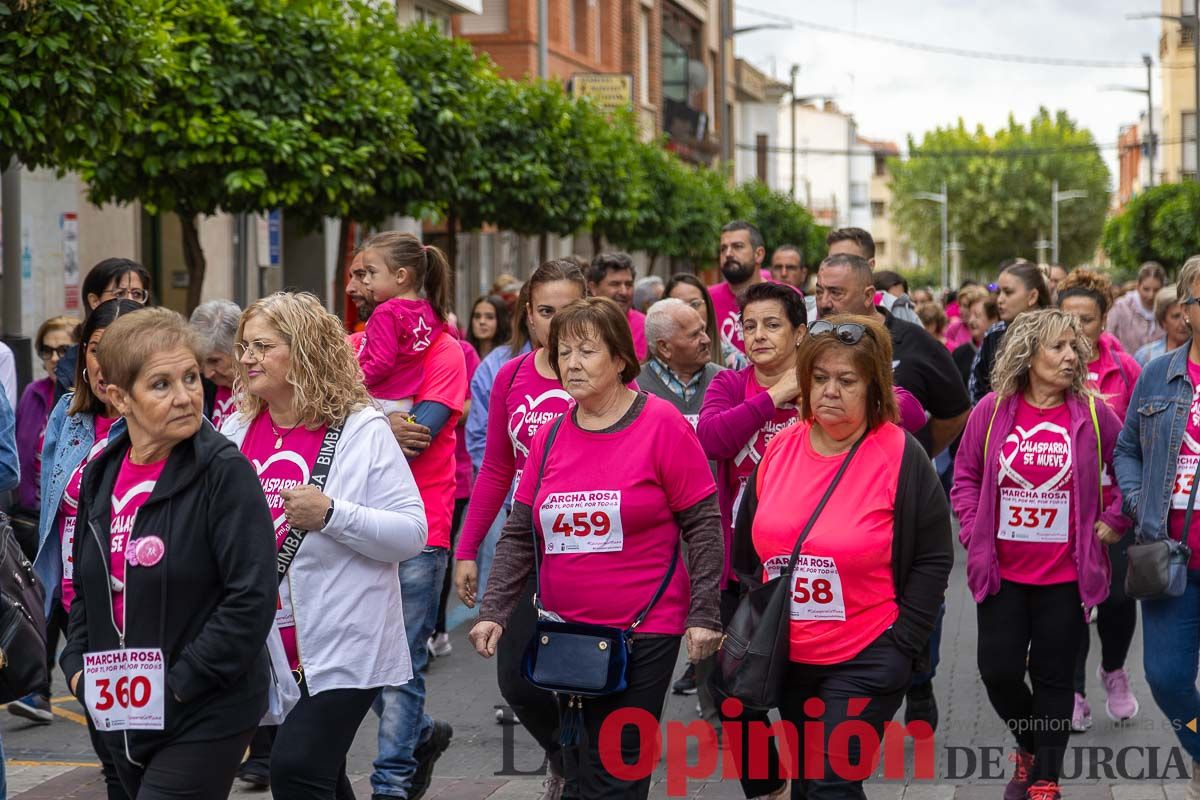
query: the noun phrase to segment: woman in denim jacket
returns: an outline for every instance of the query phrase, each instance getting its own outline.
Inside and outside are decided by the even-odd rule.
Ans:
[[[1200,657],[1200,514],[1195,514],[1189,531],[1183,531],[1187,502],[1200,458],[1200,341],[1194,334],[1188,344],[1148,363],[1136,382],[1114,457],[1114,467],[1127,515],[1135,520],[1136,538],[1140,542],[1184,536],[1191,549],[1187,588],[1181,597],[1142,601],[1144,652],[1156,655],[1145,659],[1144,670],[1156,704],[1174,724],[1180,743],[1193,760],[1192,779],[1187,790],[1187,800],[1200,800],[1200,736],[1184,725],[1200,715],[1200,693],[1197,689],[1198,661]],[[1178,294],[1193,332],[1200,328],[1200,256],[1192,256],[1179,273]]]
[[[82,326],[74,392],[63,395],[48,419],[43,445],[38,552],[34,564],[35,573],[45,589],[48,657],[53,666],[59,631],[65,632],[72,590],[64,559],[64,539],[73,537],[75,520],[72,511],[77,500],[83,467],[102,451],[108,440],[122,433],[124,423],[107,399],[107,386],[99,369],[96,351],[105,329],[120,316],[141,310],[144,306],[132,301],[114,299],[101,304],[89,316]],[[52,720],[48,685],[8,706],[11,713],[45,724]],[[127,797],[117,778],[107,750],[88,718],[93,747],[101,759],[110,800]]]

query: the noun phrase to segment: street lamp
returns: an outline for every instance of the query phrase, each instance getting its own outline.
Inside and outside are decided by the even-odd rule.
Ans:
[[[1149,171],[1149,187],[1155,186],[1154,161],[1156,144],[1154,130],[1152,92],[1152,60],[1149,54],[1143,54],[1143,62],[1146,66],[1147,84],[1145,88],[1120,85],[1109,85],[1101,88],[1105,91],[1122,91],[1143,94],[1147,97],[1147,124],[1148,128],[1146,142]]]
[[[1153,13],[1131,15],[1127,15],[1127,19],[1150,19],[1155,18],[1177,22],[1184,29],[1191,30],[1195,63],[1194,76],[1194,94],[1196,122],[1196,130],[1195,139],[1193,143],[1196,155],[1196,167],[1195,180],[1200,181],[1200,3],[1195,3],[1195,9],[1191,15],[1169,15]]]
[[[941,204],[941,284],[943,288],[948,288],[949,284],[948,267],[948,254],[949,250],[948,237],[948,196],[946,184],[943,180],[940,193],[917,192],[912,196],[916,199],[929,201]]]
[[[1059,232],[1059,222],[1058,203],[1087,197],[1087,192],[1082,190],[1059,191],[1057,178],[1052,183],[1052,255],[1051,264],[1059,264],[1059,251],[1060,247]]]

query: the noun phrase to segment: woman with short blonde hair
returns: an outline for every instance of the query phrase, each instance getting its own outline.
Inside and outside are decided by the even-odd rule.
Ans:
[[[258,740],[251,760],[238,775],[259,785],[268,780],[277,797],[330,799],[345,771],[345,756],[362,721],[382,687],[401,685],[412,677],[397,570],[399,563],[420,553],[427,537],[424,509],[411,472],[385,416],[370,405],[359,368],[339,320],[310,293],[277,293],[255,302],[242,314],[236,338],[238,412],[221,429],[252,463],[271,511],[280,572],[275,622],[302,695],[275,735],[276,750]]]
[[[1112,475],[1112,455],[1121,421],[1087,384],[1092,348],[1077,317],[1052,308],[1023,312],[1010,324],[990,378],[992,389],[973,410],[957,453],[951,503],[961,523],[960,538],[967,550],[967,581],[977,605],[978,629],[992,632],[979,640],[978,665],[993,707],[1017,739],[1014,774],[1005,791],[1005,800],[1056,800],[1060,795],[1059,780],[1074,707],[1074,663],[1089,613],[1109,595],[1109,560],[1105,545],[1115,542],[1129,523],[1122,517],[1119,492],[1103,504],[1104,471]]]

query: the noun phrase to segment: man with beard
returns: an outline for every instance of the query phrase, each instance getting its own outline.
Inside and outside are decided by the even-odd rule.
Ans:
[[[348,269],[348,279],[345,289],[345,293],[356,309],[359,321],[364,322],[369,318],[376,305],[363,283],[366,271],[363,261],[362,249],[357,249],[354,254]],[[348,340],[357,356],[361,348],[364,335],[364,331],[359,331],[348,336]]]
[[[748,287],[763,280],[761,271],[766,252],[763,237],[756,227],[746,221],[736,220],[725,225],[721,231],[719,255],[719,261],[724,281],[709,288],[710,295],[713,302],[717,325],[717,331],[721,341],[723,358],[726,366],[737,367],[747,364],[744,356],[745,346],[743,338],[737,296]]]

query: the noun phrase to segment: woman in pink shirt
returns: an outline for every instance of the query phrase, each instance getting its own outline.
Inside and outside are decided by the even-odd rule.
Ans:
[[[660,718],[681,640],[686,640],[689,660],[697,661],[714,653],[721,638],[716,596],[722,556],[715,488],[707,461],[686,420],[668,402],[627,387],[640,371],[631,334],[619,306],[604,297],[573,302],[553,320],[548,343],[551,365],[577,406],[535,436],[496,555],[481,613],[469,636],[481,656],[494,656],[499,643],[517,634],[506,628],[538,560],[540,564],[539,605],[566,621],[629,628],[635,621],[625,691],[582,700],[583,743],[563,743],[567,795],[589,798],[647,798],[650,779],[626,780],[607,771],[614,754],[600,755],[600,727],[613,712],[637,708]],[[622,727],[618,756],[627,764],[637,761],[643,744],[636,726]],[[559,695],[561,714],[569,714],[566,697]]]
[[[1087,366],[1092,350],[1077,317],[1056,309],[1024,312],[1009,326],[992,374],[992,389],[972,412],[957,455],[951,501],[961,524],[960,538],[967,549],[967,582],[978,605],[979,629],[990,633],[979,641],[979,670],[994,709],[1017,738],[1014,775],[1004,792],[1005,800],[1058,800],[1061,769],[1070,730],[1075,660],[1090,614],[1109,594],[1110,572],[1107,545],[1116,542],[1129,523],[1122,517],[1120,492],[1102,493],[1104,474],[1112,474],[1111,458],[1121,424],[1111,409],[1088,388]]]
[[[1124,420],[1134,385],[1142,369],[1134,358],[1120,349],[1112,339],[1104,336],[1106,316],[1111,306],[1112,286],[1107,276],[1080,267],[1060,282],[1057,296],[1060,309],[1077,317],[1091,348],[1093,358],[1088,365],[1087,386],[1099,394],[1120,420]],[[1108,548],[1112,568],[1109,596],[1098,608],[1096,626],[1101,645],[1102,658],[1098,676],[1106,691],[1106,712],[1115,722],[1130,719],[1138,713],[1139,705],[1130,688],[1125,666],[1126,657],[1136,629],[1137,617],[1136,601],[1124,594],[1124,585],[1128,562],[1128,538],[1124,537]],[[1091,710],[1086,698],[1086,664],[1091,635],[1085,631],[1076,661],[1074,710],[1072,717],[1072,729],[1078,732],[1086,731],[1092,725]],[[1104,502],[1107,506],[1118,492],[1113,476],[1106,473],[1104,477]]]
[[[479,548],[511,491],[519,482],[537,431],[565,414],[571,404],[571,397],[554,371],[549,351],[542,345],[549,340],[552,321],[562,308],[586,296],[586,282],[580,267],[571,260],[549,260],[540,266],[523,286],[516,313],[519,332],[527,332],[534,349],[509,360],[496,374],[488,406],[486,446],[455,553],[455,585],[461,601],[472,608],[477,600]],[[533,687],[521,676],[520,667],[525,641],[533,630],[535,616],[532,602],[521,602],[510,623],[512,633],[501,646],[496,668],[501,693],[520,721],[546,751],[550,766],[550,781],[562,785],[561,751],[557,740],[558,714],[552,694]],[[532,579],[524,587],[527,598],[533,598]]]
[[[871,762],[885,725],[901,705],[916,664],[922,660],[943,599],[953,561],[949,514],[941,484],[920,443],[896,423],[899,407],[892,391],[891,338],[881,323],[863,316],[839,315],[814,323],[800,351],[795,385],[800,405],[798,421],[773,439],[746,484],[734,536],[732,562],[740,583],[748,589],[780,576],[800,542],[792,578],[788,662],[780,717],[797,731],[797,753],[816,748],[825,756],[819,770],[806,763],[801,780],[792,781],[792,798],[813,795],[865,798],[861,783],[834,765]],[[871,725],[879,739],[839,747],[831,733],[850,716]],[[809,742],[808,708],[814,700],[822,703],[823,741]],[[779,796],[787,782],[774,772],[760,793]],[[845,471],[822,510],[816,507],[844,464]],[[813,524],[805,540],[798,539],[811,519]],[[747,752],[742,757],[761,761],[763,755]]]

